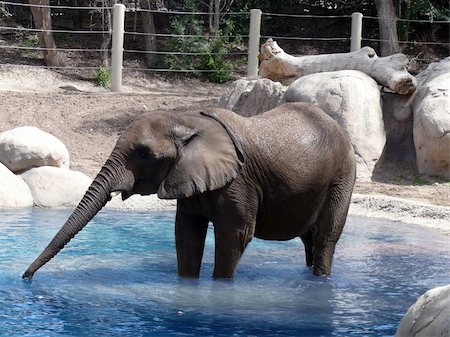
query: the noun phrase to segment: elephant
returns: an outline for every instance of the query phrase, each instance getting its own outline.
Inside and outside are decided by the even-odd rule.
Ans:
[[[306,265],[312,269],[314,275],[329,275],[336,244],[342,233],[347,216],[356,176],[355,154],[351,142],[338,123],[317,107],[308,103],[287,103],[262,114],[251,117],[243,117],[231,111],[217,108],[200,109],[188,112],[174,111],[155,111],[140,114],[121,135],[107,160],[70,216],[48,245],[23,274],[23,278],[31,279],[36,271],[56,255],[96,214],[114,195],[121,194],[123,201],[134,194],[146,195],[155,194],[162,199],[177,199],[175,222],[175,240],[178,276],[190,278],[199,277],[208,224],[212,223],[215,240],[213,279],[233,278],[238,262],[253,237],[269,240],[288,240],[299,237],[304,244]]]

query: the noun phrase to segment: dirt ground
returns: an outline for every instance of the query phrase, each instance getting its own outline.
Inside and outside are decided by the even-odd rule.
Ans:
[[[76,79],[43,69],[0,66],[0,132],[21,126],[32,125],[56,136],[66,145],[71,157],[71,168],[94,177],[114,146],[119,135],[136,116],[143,112],[160,109],[191,109],[201,106],[215,106],[218,99],[227,88],[227,85],[217,85],[197,80],[179,81],[127,73],[124,78],[124,93],[112,93],[96,86],[81,75]],[[355,189],[356,193],[394,196],[432,204],[450,206],[450,184],[447,180],[420,176],[412,169],[406,173],[395,171],[384,173],[381,181],[357,182]]]

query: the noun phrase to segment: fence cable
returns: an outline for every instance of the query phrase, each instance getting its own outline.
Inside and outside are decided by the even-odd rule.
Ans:
[[[101,52],[110,51],[112,50],[108,48],[106,49],[91,49],[71,48],[53,48],[37,47],[17,46],[13,45],[13,46],[4,45],[0,45],[0,49],[8,49],[29,50],[46,51],[53,50],[57,50],[58,52],[62,51],[63,52]]]
[[[107,7],[95,6],[89,7],[83,6],[85,7],[73,6],[51,5],[38,4],[20,3],[4,1],[0,1],[0,4],[12,6],[27,7],[48,8],[61,9],[82,10],[105,10],[107,9],[112,11],[113,7]]]
[[[450,21],[429,20],[421,19],[409,19],[395,18],[396,21],[406,22],[421,23],[441,24],[449,24],[450,22]],[[363,19],[365,19],[381,21],[385,20],[386,21],[391,19],[386,19],[374,16],[363,16]]]
[[[222,70],[192,69],[177,69],[155,68],[149,68],[127,67],[123,67],[122,70],[135,71],[145,71],[160,72],[193,73],[207,73],[224,72],[229,73],[234,71],[232,70]],[[15,64],[0,64],[0,68],[14,67],[33,68],[51,69],[68,70],[98,70],[100,66],[55,66],[37,65]]]
[[[264,36],[264,35],[260,37],[263,38],[270,38],[278,40],[295,40],[314,41],[348,41],[351,39],[348,37],[341,37],[343,38],[335,37],[329,37],[331,38],[325,37],[321,38],[319,37],[312,38],[306,37],[294,37],[270,36]]]
[[[432,45],[439,45],[448,46],[450,43],[439,42],[427,41],[405,41],[401,40],[397,42],[401,44],[413,44]],[[375,42],[390,42],[390,40],[382,39],[378,39],[366,38],[362,37],[362,41]]]
[[[246,35],[198,35],[192,34],[194,35],[188,34],[171,34],[155,33],[133,32],[125,31],[124,34],[127,35],[137,35],[144,36],[165,37],[177,37],[198,38],[207,38],[205,39],[214,38],[221,38],[225,39],[230,38],[247,38],[250,36]]]
[[[213,15],[213,13],[205,12],[197,12],[185,11],[163,10],[157,10],[138,8],[130,8],[126,7],[126,12],[147,12],[157,14],[178,15],[203,15],[208,16]],[[228,16],[233,15],[243,15],[250,16],[249,12],[228,12],[224,13],[220,13]]]
[[[136,53],[147,54],[168,55],[186,55],[191,56],[212,55],[224,55],[223,53],[219,53],[213,52],[215,53],[203,52],[180,52],[160,51],[155,51],[135,50],[129,50],[125,49],[124,52],[127,53]],[[231,53],[226,53],[227,56],[240,55],[247,55],[247,53],[245,52],[233,52]]]
[[[298,18],[318,18],[322,19],[351,18],[351,15],[321,15],[301,14],[293,14],[273,13],[269,13],[263,12],[262,15],[265,16],[285,17]]]
[[[111,31],[101,31],[83,30],[79,31],[75,30],[68,30],[48,29],[29,28],[21,27],[0,26],[0,30],[6,30],[21,31],[42,32],[62,33],[81,34],[108,34],[113,32]]]

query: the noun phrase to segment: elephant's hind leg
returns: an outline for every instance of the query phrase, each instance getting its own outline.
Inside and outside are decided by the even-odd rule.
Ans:
[[[352,186],[350,183],[348,189],[341,185],[332,186],[329,191],[327,198],[316,224],[317,228],[314,234],[313,241],[313,273],[316,275],[329,275],[331,272],[332,261],[336,244],[342,233],[346,220],[350,203],[352,191]]]

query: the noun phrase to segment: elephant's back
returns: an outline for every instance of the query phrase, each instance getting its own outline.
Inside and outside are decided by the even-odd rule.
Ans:
[[[330,134],[331,136],[346,137],[342,132],[341,128],[337,122],[317,106],[310,103],[297,102],[295,103],[287,103],[264,113],[260,115],[255,116],[248,119],[252,126],[255,132],[266,130],[270,132],[278,129],[282,132],[290,135],[291,132],[298,133],[304,133],[309,132],[317,134]]]
[[[344,131],[337,122],[316,106],[308,103],[288,103],[283,105],[258,116],[248,118],[247,122],[253,141],[263,160],[268,162],[268,166],[283,173],[287,170],[300,173],[305,180],[309,180],[313,176],[321,177],[326,180],[337,171],[352,170],[354,155],[351,143]]]
[[[271,110],[261,115],[249,118],[251,134],[254,139],[260,142],[259,146],[270,145],[265,143],[270,143],[272,147],[289,147],[294,145],[303,150],[314,149],[324,151],[324,147],[332,149],[336,147],[348,147],[350,144],[348,137],[336,121],[315,105],[307,103],[288,103]]]

